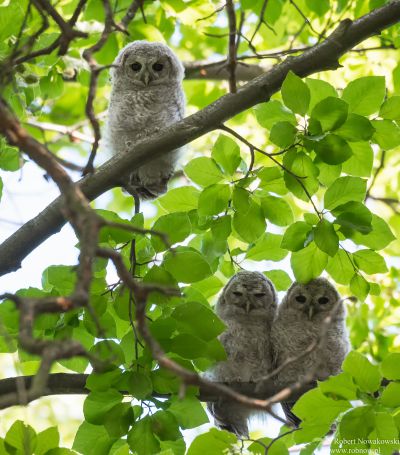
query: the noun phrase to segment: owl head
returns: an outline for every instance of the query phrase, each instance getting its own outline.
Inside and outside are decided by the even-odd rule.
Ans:
[[[272,282],[261,273],[257,272],[244,271],[240,271],[230,279],[224,288],[217,304],[217,313],[223,319],[229,317],[237,317],[244,316],[250,318],[266,318],[270,319],[274,316],[277,306],[277,295]]]
[[[184,73],[183,65],[169,47],[160,42],[134,41],[125,46],[119,53],[113,64],[111,72],[111,76],[113,84],[124,84],[124,88],[131,88],[137,90],[150,90],[154,87],[166,85],[173,83],[181,83]]]
[[[326,279],[321,277],[313,280],[306,284],[302,284],[295,282],[289,289],[282,303],[282,309],[289,309],[293,311],[299,312],[304,315],[310,320],[312,320],[320,314],[327,315],[341,298],[334,286]]]

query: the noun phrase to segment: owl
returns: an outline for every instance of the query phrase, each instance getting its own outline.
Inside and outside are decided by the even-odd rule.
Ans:
[[[276,382],[282,384],[288,384],[304,380],[310,372],[315,371],[316,380],[324,380],[330,376],[340,373],[342,363],[349,350],[349,342],[345,322],[345,308],[335,287],[326,278],[317,278],[306,284],[294,283],[289,289],[277,311],[277,315],[271,330],[271,337],[274,368],[278,367],[288,359],[299,357],[314,342],[319,342],[321,333],[323,336],[323,343],[318,345],[318,347],[297,361],[290,363],[279,373],[275,377]],[[300,423],[299,419],[289,411],[295,402],[286,402],[281,404],[289,421],[297,427]],[[328,315],[332,315],[332,319],[326,333],[322,333],[324,322]]]
[[[141,140],[170,125],[182,119],[184,115],[185,100],[182,85],[184,70],[182,63],[168,46],[158,42],[134,41],[123,48],[115,59],[111,72],[111,79],[112,87],[106,126],[106,141],[109,145],[113,154],[126,153],[129,147],[133,147],[130,153],[135,153],[134,146],[136,141]],[[129,192],[133,192],[142,199],[152,199],[167,191],[168,182],[174,171],[179,155],[178,148],[137,168],[126,178],[121,183]]]
[[[241,271],[234,275],[224,288],[216,306],[216,313],[226,325],[226,330],[220,336],[220,340],[224,347],[227,354],[227,360],[217,364],[210,373],[211,378],[218,382],[254,382],[255,386],[258,379],[271,370],[272,363],[271,358],[270,331],[277,307],[277,295],[272,282],[259,272]],[[248,437],[248,426],[247,421],[251,414],[251,410],[227,399],[223,399],[214,403],[208,403],[208,408],[215,420],[216,426],[234,433],[240,437]]]

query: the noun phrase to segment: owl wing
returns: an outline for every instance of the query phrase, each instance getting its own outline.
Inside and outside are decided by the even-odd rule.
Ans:
[[[223,399],[218,402],[207,403],[207,408],[214,418],[215,425],[219,428],[233,433],[240,438],[249,438],[247,421],[251,411],[238,403]]]

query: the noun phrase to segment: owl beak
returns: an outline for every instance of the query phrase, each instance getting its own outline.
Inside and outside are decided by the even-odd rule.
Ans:
[[[143,75],[143,81],[146,86],[148,86],[150,79],[150,74],[148,72],[144,72]]]
[[[314,316],[314,311],[315,309],[313,304],[311,304],[308,309],[308,316],[309,320],[312,320],[313,314]]]
[[[247,300],[246,305],[246,313],[247,315],[250,311],[251,307],[251,301],[249,300]]]

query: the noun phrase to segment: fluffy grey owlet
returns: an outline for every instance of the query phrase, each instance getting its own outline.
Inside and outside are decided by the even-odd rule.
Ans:
[[[277,306],[277,296],[273,284],[262,274],[258,272],[241,271],[234,275],[224,288],[216,306],[216,313],[227,326],[220,339],[227,353],[227,360],[216,365],[210,373],[212,380],[219,382],[255,382],[271,369],[270,330]],[[234,433],[240,437],[248,437],[248,426],[247,422],[252,410],[227,399],[221,399],[220,401],[207,404],[208,408],[215,420],[215,424],[219,427]]]
[[[112,88],[108,114],[106,136],[112,150],[113,154],[126,153],[128,146],[133,146],[133,154],[135,141],[144,139],[159,130],[167,127],[183,118],[185,101],[182,85],[184,70],[183,66],[171,49],[162,43],[142,41],[134,41],[123,48],[115,59],[111,73]],[[167,183],[174,171],[179,153],[178,148],[137,168],[125,180],[125,185],[129,192],[133,191],[143,199],[154,198],[167,191]]]
[[[340,296],[334,286],[327,280],[323,278],[317,278],[306,284],[295,283],[290,287],[278,309],[277,316],[272,327],[271,336],[275,369],[290,358],[299,356],[315,341],[319,341],[323,322],[330,313],[333,317],[327,332],[324,336],[322,344],[302,358],[287,365],[274,379],[279,383],[288,384],[303,380],[309,373],[315,371],[315,379],[322,380],[340,373],[342,363],[349,350],[348,336],[345,324],[345,309]],[[296,426],[301,422],[290,410],[295,402],[286,402],[281,404],[288,420]]]

